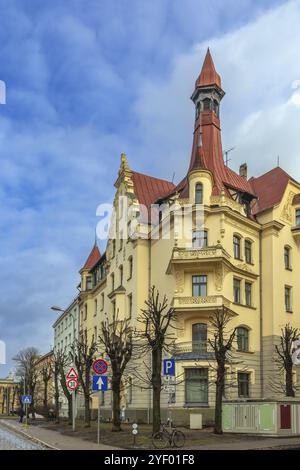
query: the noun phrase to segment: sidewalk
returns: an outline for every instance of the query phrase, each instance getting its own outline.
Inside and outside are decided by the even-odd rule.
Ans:
[[[28,437],[35,440],[40,443],[47,446],[53,450],[122,450],[115,447],[105,446],[107,445],[93,443],[82,439],[78,437],[67,436],[53,430],[43,428],[39,426],[28,426],[27,430],[25,430],[24,426],[17,421],[13,420],[1,419],[0,422],[8,428],[19,433],[22,433]]]
[[[234,442],[234,435],[232,443],[222,443],[190,447],[189,450],[260,450],[285,449],[295,447],[300,449],[300,437],[274,438],[271,437],[261,438],[261,440],[253,440]]]

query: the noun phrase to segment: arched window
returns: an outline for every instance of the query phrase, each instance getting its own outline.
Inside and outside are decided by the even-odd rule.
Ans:
[[[249,351],[249,331],[247,328],[243,327],[238,327],[237,330],[237,341],[238,351]]]
[[[202,323],[197,323],[192,325],[192,348],[193,352],[201,353],[202,352],[206,352],[207,350],[207,325]]]
[[[211,111],[211,99],[209,98],[205,98],[203,101],[203,108],[204,112],[207,111]]]
[[[246,263],[251,264],[252,262],[252,242],[249,240],[245,240],[244,251],[245,249],[245,259]]]
[[[196,120],[199,116],[200,112],[200,101],[198,101],[196,105]]]
[[[203,204],[203,187],[202,183],[197,183],[195,187],[195,203],[198,204]]]

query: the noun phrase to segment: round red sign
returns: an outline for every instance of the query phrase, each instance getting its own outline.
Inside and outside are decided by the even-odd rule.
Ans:
[[[94,370],[95,374],[100,375],[105,374],[107,371],[108,366],[107,362],[103,359],[97,359],[93,364],[93,372]]]

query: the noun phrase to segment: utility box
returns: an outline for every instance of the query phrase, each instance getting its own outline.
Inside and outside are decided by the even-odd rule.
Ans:
[[[202,414],[198,413],[190,413],[190,429],[202,429]]]
[[[233,433],[245,433],[261,435],[280,436],[285,436],[300,435],[300,404],[299,400],[292,400],[288,399],[283,401],[260,401],[250,400],[246,401],[224,402],[222,417],[223,431]]]

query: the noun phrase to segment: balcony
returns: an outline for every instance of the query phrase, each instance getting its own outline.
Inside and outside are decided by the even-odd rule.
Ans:
[[[221,245],[202,248],[180,247],[175,247],[172,254],[171,263],[175,264],[182,263],[191,262],[195,262],[199,263],[199,261],[208,262],[219,262],[223,260],[230,260],[230,255],[223,249]]]
[[[172,352],[174,357],[176,361],[183,360],[209,360],[214,359],[214,353],[206,351],[208,346],[207,341],[191,341],[189,342],[180,342],[175,344]]]
[[[200,309],[204,311],[209,311],[214,310],[223,306],[230,308],[231,302],[222,295],[214,295],[202,297],[200,296],[183,296],[174,296],[173,301],[174,308],[180,310],[196,311]]]

